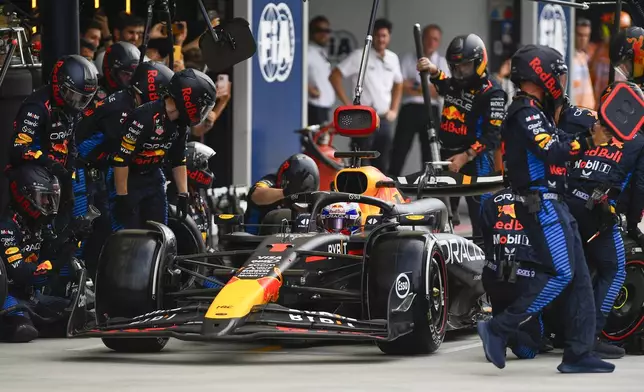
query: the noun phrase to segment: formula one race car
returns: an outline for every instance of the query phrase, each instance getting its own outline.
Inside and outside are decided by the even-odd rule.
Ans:
[[[384,353],[409,355],[435,352],[441,344],[452,318],[457,329],[474,323],[472,306],[483,293],[480,277],[485,258],[482,250],[472,241],[452,233],[446,205],[434,197],[408,202],[403,200],[398,187],[442,196],[446,194],[483,194],[500,188],[500,178],[477,178],[455,175],[428,176],[426,171],[392,181],[372,167],[360,167],[358,159],[375,153],[354,151],[338,155],[355,160],[353,165],[337,174],[333,187],[340,190],[350,187],[354,192],[315,192],[292,195],[283,202],[293,218],[284,222],[278,233],[258,236],[236,231],[221,237],[220,251],[178,256],[176,235],[167,227],[150,221],[150,230],[122,230],[111,236],[103,249],[96,279],[95,320],[85,320],[82,297],[76,304],[68,326],[68,337],[101,337],[107,347],[117,351],[129,352],[160,351],[170,337],[196,341],[282,339],[374,340]],[[326,232],[319,227],[317,218],[325,206],[343,202],[358,203],[365,214],[363,231],[350,235]],[[241,215],[220,215],[216,217],[218,223],[241,226]],[[198,283],[186,288],[187,275],[197,281],[212,283],[213,289]],[[306,214],[297,212],[302,205],[308,206]]]

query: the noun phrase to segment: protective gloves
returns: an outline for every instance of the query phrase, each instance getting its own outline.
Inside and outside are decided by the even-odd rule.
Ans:
[[[189,197],[188,193],[179,193],[177,196],[177,211],[178,215],[181,220],[185,220],[187,218],[189,209]]]

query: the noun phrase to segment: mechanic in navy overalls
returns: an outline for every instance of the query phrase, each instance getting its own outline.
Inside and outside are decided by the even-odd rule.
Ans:
[[[267,214],[281,208],[283,199],[293,194],[304,192],[311,192],[319,190],[320,177],[317,165],[311,158],[304,154],[299,153],[293,155],[281,164],[276,174],[265,175],[250,188],[248,195],[248,207],[245,216],[246,231],[252,234],[259,233],[259,224],[263,223]]]
[[[486,48],[481,38],[474,34],[456,37],[449,45],[446,56],[452,77],[448,77],[427,58],[419,59],[417,67],[418,71],[429,71],[430,80],[436,87],[438,94],[444,97],[444,104],[438,133],[441,144],[441,158],[451,161],[449,170],[471,176],[483,176],[492,174],[494,170],[493,152],[499,147],[499,129],[505,114],[507,95],[496,82],[488,78]],[[491,195],[467,196],[466,200],[474,236],[480,235],[479,221],[481,200]],[[457,206],[454,206],[455,214],[457,218]],[[458,198],[452,199],[458,204]]]
[[[644,64],[642,64],[642,58],[644,51],[642,43],[644,40],[644,28],[635,26],[622,30],[611,42],[609,52],[611,64],[615,68],[617,73],[621,74],[624,78],[644,88]],[[644,198],[641,197],[642,193],[635,187],[629,185],[621,195],[618,201],[617,209],[618,213],[622,213],[626,215],[626,224],[628,236],[636,241],[640,246],[644,247],[644,235],[640,230],[638,226],[642,219],[642,213],[641,209]]]
[[[77,129],[78,159],[84,168],[77,170],[77,179],[74,183],[75,199],[74,216],[84,216],[88,210],[88,205],[94,205],[102,215],[94,222],[92,234],[79,251],[83,251],[85,261],[91,275],[103,244],[111,232],[111,221],[106,180],[109,164],[109,154],[119,148],[122,128],[129,112],[142,104],[158,99],[159,93],[169,82],[174,72],[161,63],[145,62],[137,67],[132,77],[128,79],[129,85],[122,85],[122,89],[112,94],[85,111]]]
[[[644,194],[644,136],[638,134],[630,142],[622,142],[615,138],[606,143],[586,151],[576,161],[572,162],[568,170],[568,187],[566,195],[566,203],[578,223],[588,265],[596,269],[594,288],[596,312],[596,335],[595,352],[601,357],[607,359],[621,358],[626,354],[624,349],[601,341],[600,336],[610,312],[626,277],[625,266],[626,260],[621,226],[615,211],[617,199],[630,182],[639,195]],[[563,120],[558,123],[566,132],[576,132],[574,123],[584,124],[586,129],[591,128],[596,121],[594,113],[586,109],[571,107],[564,112]],[[633,200],[630,208],[639,208],[639,216],[643,210],[642,197]],[[604,102],[614,84],[605,89],[600,102]],[[642,93],[634,83],[631,88]]]
[[[51,260],[40,260],[42,241],[41,233],[43,226],[49,224],[57,213],[60,200],[60,186],[56,177],[43,167],[32,163],[27,163],[10,169],[7,173],[9,182],[10,204],[0,217],[0,258],[7,276],[0,273],[0,310],[6,310],[29,301],[35,296],[34,288],[48,286],[50,276],[55,272]],[[18,343],[31,341],[38,337],[38,331],[26,312],[14,310],[0,317],[0,340]],[[5,299],[3,289],[8,286],[8,295]]]
[[[482,276],[482,282],[486,293],[490,298],[493,316],[497,316],[510,306],[519,295],[524,287],[529,284],[536,274],[536,269],[542,268],[528,238],[523,230],[523,226],[516,217],[514,195],[511,189],[505,188],[483,202],[481,216],[481,227],[486,257],[486,263]],[[513,353],[520,359],[533,359],[541,350],[545,352],[553,349],[543,347],[544,335],[544,325],[540,314],[523,323],[515,336],[510,336],[507,342]]]
[[[563,373],[612,372],[615,366],[593,355],[595,328],[594,303],[591,282],[576,222],[563,201],[564,176],[549,176],[548,165],[562,165],[577,158],[585,151],[610,140],[611,136],[605,129],[597,124],[592,132],[571,136],[555,131],[554,115],[563,108],[567,71],[562,55],[554,49],[539,45],[526,45],[515,53],[512,59],[511,81],[520,88],[508,110],[501,132],[505,152],[504,157],[507,179],[515,197],[515,211],[545,272],[535,269],[535,276],[510,306],[489,321],[480,322],[477,327],[487,357],[496,367],[505,368],[505,349],[508,338],[517,332],[520,325],[538,314],[558,296],[562,294],[565,335],[567,344],[558,370]]]

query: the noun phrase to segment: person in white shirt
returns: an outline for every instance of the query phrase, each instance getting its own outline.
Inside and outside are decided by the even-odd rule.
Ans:
[[[373,107],[380,116],[380,127],[374,134],[367,138],[354,139],[353,143],[362,150],[374,150],[380,152],[380,157],[373,161],[373,165],[384,173],[388,172],[391,149],[393,142],[392,122],[396,119],[402,96],[402,84],[403,80],[398,56],[388,49],[391,37],[392,23],[385,19],[380,19],[375,21],[373,33],[373,42],[364,79],[361,104]],[[352,104],[343,87],[343,78],[351,78],[352,86],[356,84],[362,57],[362,49],[358,49],[352,53],[334,68],[329,79],[338,97],[344,105]]]
[[[427,127],[427,108],[424,103],[420,81],[420,75],[416,68],[418,59],[415,53],[409,53],[401,59],[401,69],[404,80],[402,105],[394,139],[389,172],[392,176],[400,176],[414,138],[418,132],[421,149],[421,159],[419,170],[424,167],[424,162],[432,161],[429,143],[429,135]],[[424,55],[441,69],[448,73],[449,69],[446,59],[437,52],[441,44],[442,30],[437,24],[430,24],[423,29],[422,35]],[[442,108],[442,98],[438,95],[435,86],[429,83],[432,108],[432,118],[434,122],[439,122]],[[437,127],[440,123],[435,123],[433,127]]]
[[[310,40],[308,50],[308,124],[313,125],[322,124],[328,121],[330,110],[336,99],[334,90],[329,80],[331,72],[331,65],[327,56],[327,47],[331,33],[330,24],[327,18],[323,16],[317,16],[309,22],[309,32]]]

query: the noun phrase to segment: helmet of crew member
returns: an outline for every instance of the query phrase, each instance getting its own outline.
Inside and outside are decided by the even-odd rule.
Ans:
[[[323,209],[320,215],[320,224],[327,232],[334,233],[339,233],[347,235],[354,234],[361,230],[362,214],[360,207],[357,203],[334,203],[323,208]]]
[[[611,37],[615,21],[615,12],[607,12],[602,15],[600,19],[601,23],[602,36],[606,39]],[[627,12],[623,11],[620,14],[619,24],[620,22],[620,29],[624,29],[629,28],[632,24],[632,20],[630,15]]]
[[[488,59],[485,45],[481,38],[475,34],[464,35],[458,36],[451,41],[446,53],[446,59],[451,72],[452,78],[460,84],[466,85],[470,85],[475,83],[485,75],[487,71]]]
[[[68,55],[59,59],[54,66],[50,78],[53,98],[56,105],[74,111],[82,111],[92,100],[98,88],[98,79],[95,73],[95,69],[89,61],[83,57],[78,55]]]
[[[209,112],[214,108],[216,100],[216,87],[211,78],[202,72],[194,69],[185,69],[185,70],[175,73],[167,87],[167,93],[174,99],[179,115],[179,120],[181,123],[191,127],[199,124],[205,120]]]
[[[644,28],[640,27],[631,27],[621,31],[614,37],[610,44],[609,53],[611,64],[615,68],[617,72],[621,74],[627,79],[641,85],[644,84]]]
[[[629,86],[643,101],[644,99],[644,93],[640,87],[636,84],[632,82],[628,81],[618,81],[608,85],[603,91],[600,97],[599,105],[600,109],[604,103],[613,90],[620,84],[625,84]],[[604,125],[608,124],[604,119],[602,114],[602,110],[598,110],[597,112],[600,122]]]
[[[103,58],[102,70],[108,87],[112,92],[120,90],[129,86],[133,75],[139,63],[140,57],[140,51],[136,46],[128,42],[121,41],[114,44],[108,47]]]
[[[188,180],[188,184],[196,188],[203,188],[207,189],[211,187],[215,178],[214,174],[209,167],[209,161],[216,153],[213,149],[199,142],[193,142],[195,141],[187,143],[187,161],[186,161]]]
[[[33,222],[42,223],[47,223],[57,214],[60,200],[60,185],[57,177],[52,174],[44,167],[33,163],[28,163],[17,167],[13,167],[7,172],[8,176],[11,199],[10,199],[15,211],[24,218]]]
[[[544,92],[545,96],[544,105],[551,104],[553,109],[564,104],[567,84],[567,76],[568,70],[561,53],[551,47],[540,45],[534,45],[530,44],[522,47],[512,56],[510,80],[516,85],[520,86],[522,82],[531,82],[540,87]]]
[[[319,190],[320,177],[318,168],[314,160],[305,154],[298,153],[291,156],[281,165],[277,173],[277,179],[276,186],[282,189],[286,188],[290,182],[295,181],[301,182],[299,192],[311,192]]]
[[[166,66],[159,62],[147,61],[138,65],[132,77],[130,86],[138,93],[140,94],[142,101],[141,103],[144,103],[156,100],[160,98],[160,91],[168,86],[174,74],[174,72]]]

